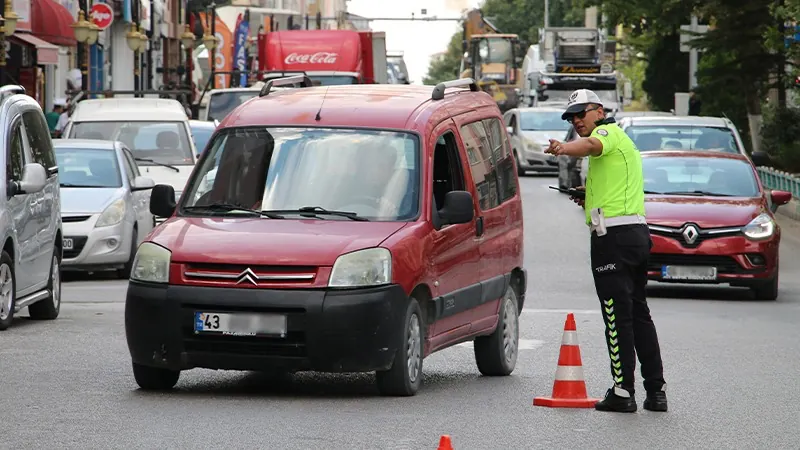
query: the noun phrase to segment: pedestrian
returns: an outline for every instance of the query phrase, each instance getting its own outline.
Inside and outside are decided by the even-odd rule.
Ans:
[[[68,122],[70,114],[69,113],[69,102],[68,100],[62,110],[62,112],[59,117],[57,123],[55,127],[55,134],[54,132],[56,138],[60,138]]]
[[[60,117],[63,112],[66,105],[66,99],[62,98],[56,98],[54,102],[53,110],[45,115],[51,136],[51,137],[55,137],[56,127],[58,123]]]
[[[605,398],[596,404],[596,410],[634,413],[637,409],[634,384],[635,363],[638,354],[646,397],[643,408],[653,411],[667,411],[666,386],[658,337],[646,300],[647,264],[652,243],[645,218],[643,181],[641,157],[634,143],[612,118],[606,118],[602,102],[594,92],[582,88],[571,94],[562,118],[574,126],[580,139],[565,143],[551,139],[546,153],[589,158],[586,186],[578,188],[585,191],[585,200],[573,197],[573,201],[584,207],[586,222],[590,229],[590,250],[594,281],[605,324],[605,336],[611,361],[611,371],[614,384],[607,392]]]
[[[688,114],[691,116],[697,116],[701,115],[702,104],[700,95],[696,88],[693,88],[691,91],[689,101],[689,107]]]

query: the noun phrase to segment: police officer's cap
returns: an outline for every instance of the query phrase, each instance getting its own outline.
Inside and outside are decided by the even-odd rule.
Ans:
[[[585,110],[586,106],[590,104],[597,104],[602,106],[603,104],[598,95],[592,91],[587,89],[580,89],[575,91],[570,95],[565,112],[561,116],[563,120],[566,120],[575,114]]]

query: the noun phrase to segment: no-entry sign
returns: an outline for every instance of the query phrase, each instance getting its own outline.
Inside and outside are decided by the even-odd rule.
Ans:
[[[113,9],[108,4],[102,3],[95,3],[90,10],[90,20],[103,31],[112,24],[114,16]]]

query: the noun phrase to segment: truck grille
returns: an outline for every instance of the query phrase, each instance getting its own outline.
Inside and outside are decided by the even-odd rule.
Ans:
[[[564,63],[572,61],[593,61],[596,59],[597,55],[596,49],[594,45],[563,45],[559,47],[558,56],[559,62]]]

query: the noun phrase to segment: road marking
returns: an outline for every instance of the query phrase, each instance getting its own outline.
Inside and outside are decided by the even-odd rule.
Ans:
[[[560,309],[523,309],[522,312],[524,314],[569,314],[567,313],[580,314],[595,315],[600,313],[599,307],[597,310],[582,310]]]
[[[540,340],[524,339],[519,339],[519,343],[518,348],[521,350],[534,350],[544,345],[545,341]],[[473,341],[469,341],[455,345],[459,347],[472,348],[473,346]]]

